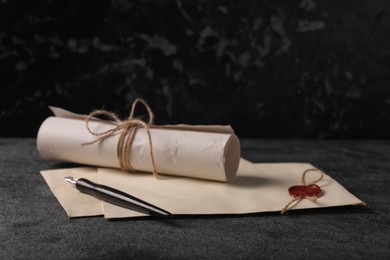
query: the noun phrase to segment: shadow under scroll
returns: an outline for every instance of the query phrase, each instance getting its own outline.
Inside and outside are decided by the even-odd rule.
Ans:
[[[262,186],[276,184],[278,181],[274,179],[266,178],[262,177],[250,176],[236,176],[236,178],[228,184],[230,185],[250,188],[253,187],[260,187]]]

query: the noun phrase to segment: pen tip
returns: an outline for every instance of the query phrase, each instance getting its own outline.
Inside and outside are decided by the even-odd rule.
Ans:
[[[65,180],[70,183],[74,185],[76,185],[77,180],[70,176],[66,177],[65,176]]]

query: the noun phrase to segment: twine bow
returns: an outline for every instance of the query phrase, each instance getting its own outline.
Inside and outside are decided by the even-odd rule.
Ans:
[[[158,177],[153,151],[153,146],[149,126],[153,125],[154,115],[148,104],[142,99],[137,99],[133,102],[129,117],[123,121],[118,118],[118,116],[111,112],[104,110],[97,110],[90,113],[86,119],[86,126],[89,132],[94,135],[99,137],[93,141],[84,143],[81,145],[90,145],[104,140],[120,132],[120,135],[117,143],[116,152],[120,167],[123,171],[134,172],[134,170],[130,162],[131,146],[138,128],[142,127],[146,130],[150,148],[150,156],[152,164],[153,176]],[[89,121],[96,116],[106,116],[118,124],[114,127],[104,132],[96,132],[90,129]],[[135,108],[138,103],[142,103],[148,112],[149,120],[147,123],[138,118],[134,118]]]
[[[297,203],[303,199],[307,199],[313,202],[315,202],[321,192],[321,188],[317,185],[314,183],[316,183],[323,179],[324,175],[322,171],[318,169],[312,168],[313,169],[308,169],[304,171],[301,178],[301,182],[303,186],[293,186],[289,188],[289,192],[292,197],[294,197],[281,211],[282,215],[286,213],[289,208],[291,208],[294,203]],[[309,172],[313,172],[314,171],[320,173],[320,177],[314,181],[308,184],[306,182],[305,178],[307,173]],[[293,188],[298,188],[296,187],[301,188],[300,187],[304,188],[303,192],[298,190],[292,191]],[[313,191],[309,192],[306,192],[305,189],[310,188],[314,188],[314,193]]]

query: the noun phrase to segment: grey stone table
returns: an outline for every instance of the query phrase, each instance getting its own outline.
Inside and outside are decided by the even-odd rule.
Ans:
[[[273,140],[242,140],[242,156],[254,162],[309,162],[322,169],[336,179],[354,194],[367,203],[368,207],[354,206],[312,210],[292,211],[283,216],[277,213],[200,217],[202,216],[180,217],[170,221],[161,221],[155,218],[147,219],[143,218],[114,221],[108,221],[100,217],[68,219],[64,211],[51,192],[39,173],[39,170],[69,167],[74,165],[42,160],[36,152],[34,139],[14,139],[0,138],[0,259],[116,259],[120,258],[153,259],[259,259],[263,258],[290,259],[312,258],[327,259],[390,259],[390,218],[389,214],[390,156],[390,141],[359,141]]]

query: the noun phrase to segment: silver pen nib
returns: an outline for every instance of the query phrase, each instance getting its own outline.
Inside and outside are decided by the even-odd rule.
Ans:
[[[69,176],[64,178],[66,179],[65,180],[70,183],[74,185],[76,185],[77,179],[72,178],[74,177]]]

